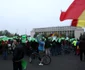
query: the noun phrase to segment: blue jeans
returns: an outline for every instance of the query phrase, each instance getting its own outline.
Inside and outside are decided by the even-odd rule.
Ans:
[[[3,51],[3,59],[5,59],[6,61],[7,57],[7,51]]]

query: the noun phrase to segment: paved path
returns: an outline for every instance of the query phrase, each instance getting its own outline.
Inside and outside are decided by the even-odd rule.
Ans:
[[[71,55],[58,55],[60,56],[52,57],[52,61],[50,65],[39,66],[38,63],[39,62],[34,61],[34,63],[33,64],[29,64],[28,62],[27,70],[85,70],[85,61],[81,62],[79,59],[79,56]],[[14,70],[12,68],[12,64],[11,57],[8,58],[8,60],[2,60],[1,55],[0,57],[0,70]],[[28,61],[27,57],[24,58]]]

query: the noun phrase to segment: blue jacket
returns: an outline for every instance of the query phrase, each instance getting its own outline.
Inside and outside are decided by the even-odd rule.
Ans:
[[[44,51],[45,50],[44,45],[45,47],[45,42],[43,41],[39,41],[39,45],[38,50],[40,51]]]

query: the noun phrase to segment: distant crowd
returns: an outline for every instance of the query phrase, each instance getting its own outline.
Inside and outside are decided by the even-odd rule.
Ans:
[[[79,55],[80,53],[79,43],[80,41],[76,39],[71,40],[71,42],[68,38],[67,40],[65,39],[60,39],[60,38],[53,40],[48,39],[50,38],[43,39],[43,38],[40,40],[37,39],[37,41],[34,40],[30,41],[28,40],[24,43],[22,43],[23,42],[19,39],[22,45],[24,46],[24,50],[26,55],[30,55],[31,54],[31,50],[29,49],[36,50],[43,50],[46,54],[47,55],[51,56],[55,56],[63,54],[67,54],[74,53],[75,55]],[[0,54],[2,54],[4,59],[7,59],[5,58],[9,55],[7,54],[12,54],[14,49],[15,49],[16,45],[15,44],[15,40],[17,39],[11,40],[10,39],[7,41],[0,41]],[[44,47],[43,48],[38,46],[40,45],[38,44],[41,44],[44,43]]]

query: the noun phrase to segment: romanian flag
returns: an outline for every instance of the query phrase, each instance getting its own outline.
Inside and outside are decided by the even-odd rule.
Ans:
[[[84,23],[80,20],[85,20],[85,0],[74,0],[73,2],[66,11],[67,12],[61,12],[60,19],[60,21],[63,21],[67,19],[79,19],[79,23],[80,22]]]
[[[82,20],[74,19],[71,24],[71,26],[81,27],[85,27],[85,20]]]

